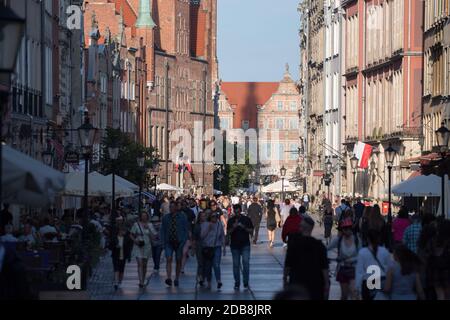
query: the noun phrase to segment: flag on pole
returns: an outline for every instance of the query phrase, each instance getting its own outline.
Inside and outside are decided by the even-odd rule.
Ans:
[[[368,168],[369,160],[371,156],[373,148],[373,147],[360,141],[358,141],[353,150],[354,154],[359,161],[358,163],[358,167],[364,169]]]

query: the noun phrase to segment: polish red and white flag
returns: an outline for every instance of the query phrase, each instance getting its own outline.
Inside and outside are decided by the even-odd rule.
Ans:
[[[356,145],[355,146],[353,151],[356,157],[359,161],[358,163],[358,167],[364,169],[368,168],[369,160],[371,156],[373,148],[371,145],[358,141]]]

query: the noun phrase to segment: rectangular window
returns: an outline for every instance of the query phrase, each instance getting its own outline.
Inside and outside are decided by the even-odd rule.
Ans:
[[[283,129],[284,127],[284,122],[282,118],[277,118],[276,121],[276,129]]]
[[[282,101],[278,101],[277,105],[278,107],[278,111],[283,111],[283,102]]]
[[[242,129],[247,130],[249,129],[249,121],[247,120],[243,120],[242,123]]]
[[[296,118],[290,118],[289,121],[289,128],[292,129],[297,129],[299,128],[298,123],[298,119]]]
[[[279,151],[278,154],[278,160],[283,161],[285,158],[285,150],[284,145],[283,143],[279,143],[278,146]]]
[[[229,119],[227,118],[221,118],[220,121],[220,128],[223,129],[229,129]]]
[[[298,156],[299,155],[295,152],[298,152],[298,144],[296,143],[291,143],[290,146],[289,153],[290,151],[289,159],[292,160],[296,160]]]
[[[297,111],[297,103],[295,101],[291,101],[290,103],[290,107],[291,111]]]

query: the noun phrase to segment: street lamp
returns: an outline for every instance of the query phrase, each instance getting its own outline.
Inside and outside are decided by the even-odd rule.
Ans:
[[[137,157],[137,163],[140,170],[139,181],[139,193],[138,212],[139,217],[141,213],[142,203],[142,187],[143,179],[142,179],[145,163],[145,157],[142,153],[141,155]]]
[[[442,210],[441,212],[442,218],[445,218],[446,214],[445,213],[445,165],[444,167],[446,154],[448,150],[448,145],[450,136],[450,132],[445,125],[443,121],[440,128],[434,133],[436,134],[437,146],[438,147],[442,157],[442,177],[441,182],[442,180],[441,187],[441,206]]]
[[[280,170],[280,175],[282,179],[282,201],[284,201],[284,181],[286,173],[286,169],[283,165],[282,168]]]
[[[114,236],[115,234],[116,211],[115,194],[115,165],[119,155],[119,148],[115,143],[109,147],[108,148],[109,156],[112,162],[112,195],[111,216],[111,222],[112,232]]]
[[[89,121],[88,113],[85,111],[85,116],[84,123],[77,129],[80,143],[85,161],[85,168],[84,191],[84,195],[83,204],[84,210],[83,223],[83,227],[87,227],[88,219],[88,186],[89,160],[92,149],[97,133],[97,129],[92,126]]]
[[[390,143],[387,149],[385,149],[385,157],[386,165],[388,169],[388,231],[389,229],[388,236],[388,246],[391,247],[392,227],[392,216],[391,195],[392,173],[392,169],[396,153],[396,151],[392,146]]]
[[[6,78],[9,86],[10,82],[10,76],[13,72],[15,67],[25,24],[25,20],[16,15],[10,8],[0,4],[0,78]],[[8,91],[0,90],[0,129],[3,128],[3,104],[7,105]],[[2,130],[0,130],[0,203],[2,200],[2,144],[3,140],[2,135]]]
[[[351,169],[352,167],[353,179],[353,199],[355,199],[355,195],[356,181],[356,176],[359,159],[355,156],[357,155],[353,155],[350,159]]]

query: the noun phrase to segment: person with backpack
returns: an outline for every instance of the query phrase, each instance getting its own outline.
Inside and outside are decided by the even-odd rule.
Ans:
[[[349,218],[340,221],[339,228],[341,235],[333,239],[333,240],[328,246],[327,250],[331,250],[337,248],[337,264],[336,281],[339,282],[341,290],[341,300],[348,300],[350,296],[354,301],[357,296],[355,288],[355,269],[358,253],[361,247],[359,238],[353,233],[353,221]]]
[[[358,293],[358,296],[365,300],[376,300],[380,299],[384,296],[383,289],[384,284],[388,267],[391,263],[391,256],[388,250],[384,246],[380,246],[381,240],[381,236],[379,230],[369,229],[368,234],[368,246],[361,249],[358,254],[356,266],[355,283],[355,287]],[[378,272],[379,278],[373,278],[374,274],[374,270]],[[374,285],[378,283],[378,287]]]

